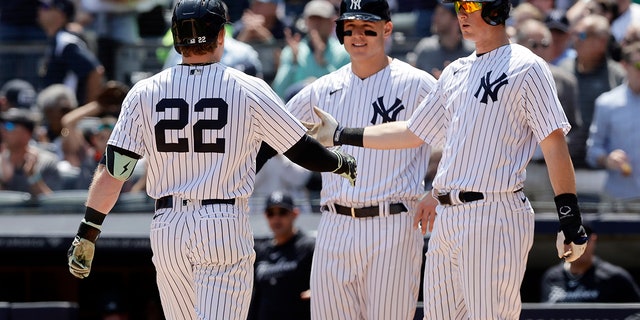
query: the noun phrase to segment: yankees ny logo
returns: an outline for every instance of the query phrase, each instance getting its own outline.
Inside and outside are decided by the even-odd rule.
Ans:
[[[382,123],[396,121],[399,112],[405,109],[404,105],[403,105],[401,100],[397,98],[393,105],[388,109],[385,108],[383,101],[383,97],[379,97],[377,101],[373,103],[374,114],[371,120],[371,124],[375,125],[377,122],[378,115],[380,115],[382,119]]]
[[[350,9],[352,10],[357,9],[355,10],[360,10],[361,8],[361,0],[355,0],[351,2]]]
[[[492,82],[490,79],[492,71],[489,71],[485,76],[481,78],[480,86],[477,91],[473,96],[477,98],[481,90],[484,89],[484,93],[482,97],[481,102],[486,104],[489,96],[490,96],[493,102],[497,101],[497,95],[500,88],[509,82],[506,79],[507,76],[504,72],[499,78]]]

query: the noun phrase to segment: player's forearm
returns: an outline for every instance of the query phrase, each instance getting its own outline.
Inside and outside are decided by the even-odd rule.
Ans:
[[[319,172],[333,172],[340,165],[338,156],[324,147],[320,143],[305,134],[299,142],[298,142],[283,154],[293,162],[308,170]]]
[[[424,143],[419,137],[414,134],[408,129],[406,121],[399,121],[395,122],[391,122],[365,128],[364,133],[363,145],[365,148],[382,149],[402,149],[418,147]]]
[[[543,152],[553,190],[556,195],[568,193],[576,194],[575,177],[574,169],[564,137],[560,129],[555,131],[539,144]]]
[[[106,214],[111,211],[117,201],[121,191],[124,181],[113,178],[107,171],[104,165],[100,164],[96,170],[89,191],[86,206]]]

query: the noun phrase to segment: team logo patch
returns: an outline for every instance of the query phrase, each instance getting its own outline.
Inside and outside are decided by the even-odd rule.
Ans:
[[[377,124],[378,116],[380,116],[382,120],[381,124],[382,123],[396,121],[399,112],[405,109],[404,105],[403,105],[401,100],[397,97],[394,103],[391,107],[387,109],[384,104],[383,97],[380,97],[372,104],[374,113],[370,123],[374,125]]]
[[[352,1],[351,2],[350,9],[353,10],[360,10],[361,8],[361,0],[354,0]]]
[[[474,95],[477,99],[481,91],[484,90],[484,92],[480,101],[486,104],[489,96],[493,100],[491,101],[496,102],[499,89],[504,85],[508,83],[507,76],[504,72],[499,78],[492,82],[491,79],[491,75],[492,71],[489,71],[486,75],[481,78],[480,85],[478,89]]]

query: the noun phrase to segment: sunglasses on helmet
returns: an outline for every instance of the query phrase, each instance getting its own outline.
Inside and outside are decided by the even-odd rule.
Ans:
[[[454,8],[456,13],[459,13],[461,7],[466,13],[472,13],[478,11],[482,9],[482,2],[468,1],[455,1],[454,4]]]

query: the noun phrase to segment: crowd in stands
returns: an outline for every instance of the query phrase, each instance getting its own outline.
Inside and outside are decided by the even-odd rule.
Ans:
[[[180,63],[181,57],[172,47],[168,18],[175,0],[106,1],[90,0],[5,0],[0,3],[0,63],[1,157],[0,189],[28,193],[35,198],[61,190],[85,190],[119,111],[119,103],[136,78],[119,78],[119,68],[151,73]],[[581,200],[602,212],[640,212],[640,133],[636,121],[640,104],[640,54],[636,46],[640,41],[640,4],[631,0],[515,0],[507,25],[512,41],[527,47],[549,63],[563,107],[572,126],[568,139]],[[285,102],[312,81],[349,63],[349,57],[335,36],[334,27],[340,0],[244,0],[227,2],[229,13],[223,63],[268,81]],[[394,56],[430,73],[436,78],[451,61],[473,53],[473,46],[461,37],[453,5],[437,1],[398,0],[389,2],[394,13],[393,22],[399,26],[410,26],[396,30],[411,44],[410,50],[394,51]],[[255,195],[261,199],[276,189],[284,189],[302,199],[302,212],[312,211],[310,198],[318,192],[317,175],[299,168],[283,157],[275,157],[257,178]],[[553,195],[543,158],[534,156],[528,168],[526,192],[534,204],[551,202]],[[120,50],[137,46],[142,42],[156,44],[152,55],[120,56]],[[136,176],[125,191],[144,191],[144,167],[142,163]],[[19,47],[35,43],[43,51],[22,55]],[[143,69],[150,56],[156,59],[158,70]],[[398,37],[392,37],[387,50],[393,51]],[[256,212],[262,212],[261,200],[256,202]]]

